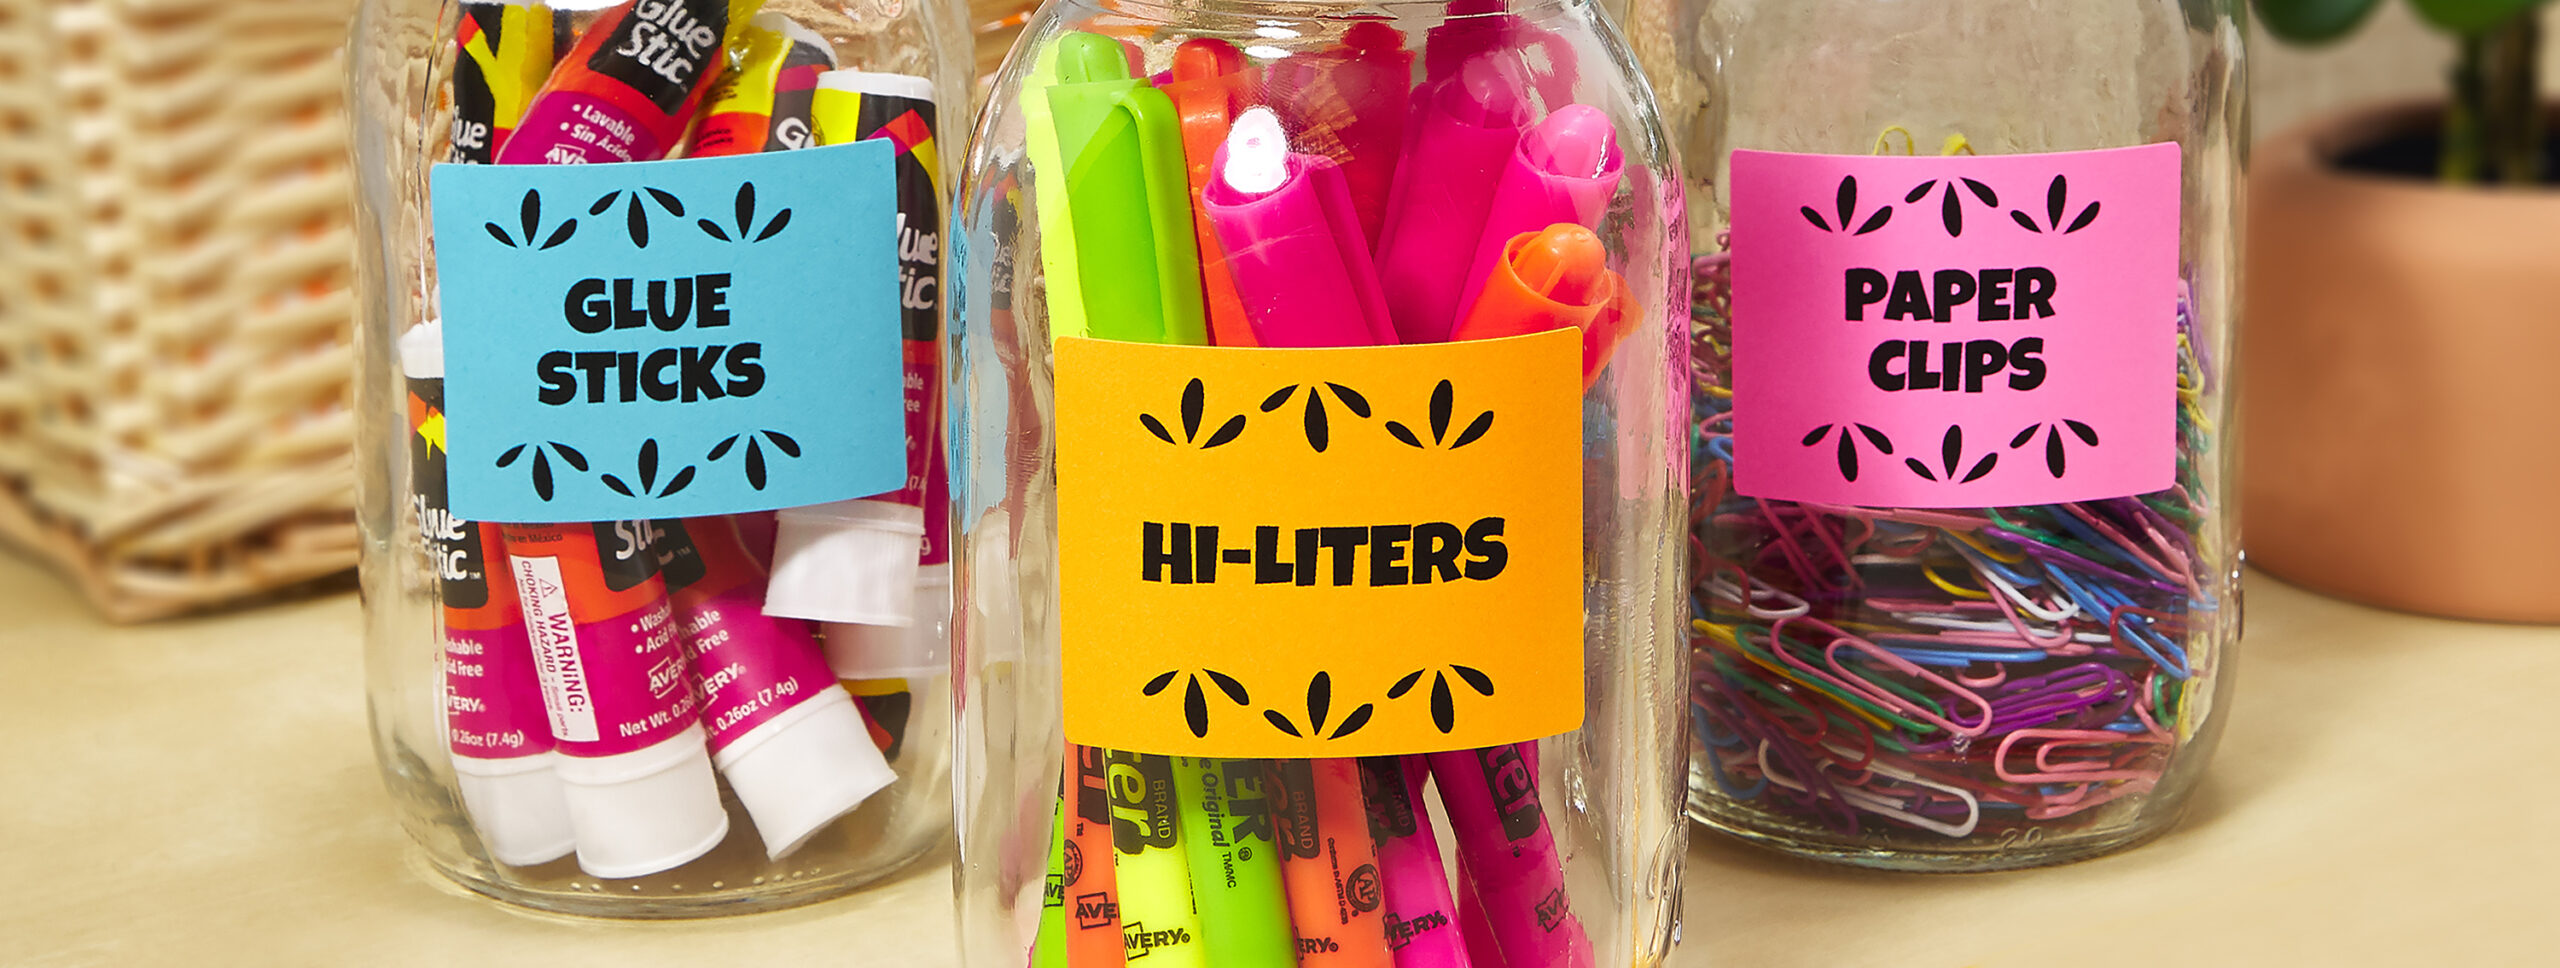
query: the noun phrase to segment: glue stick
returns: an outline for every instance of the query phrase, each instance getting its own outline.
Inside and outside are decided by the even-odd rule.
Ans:
[[[636,877],[679,866],[707,852],[725,837],[728,827],[669,599],[652,553],[649,522],[502,525],[518,598],[529,630],[549,725],[561,756],[558,763],[582,870],[600,878]]]
[[[684,520],[680,532],[700,559],[700,579],[670,589],[679,629],[702,700],[711,758],[755,823],[770,858],[784,857],[825,825],[853,809],[895,778],[852,700],[826,666],[809,622],[769,617],[760,609],[765,573],[746,548],[732,517],[704,517]]]
[[[430,322],[412,329],[399,343],[408,384],[413,511],[439,587],[444,621],[443,722],[463,804],[492,859],[515,867],[547,863],[569,854],[575,845],[567,805],[554,765],[558,758],[545,714],[528,634],[512,591],[503,544],[494,525],[458,519],[451,513],[447,495],[441,324]]]
[[[663,158],[676,148],[700,101],[725,65],[730,26],[751,19],[762,0],[635,0],[610,10],[589,27],[533,99],[521,124],[495,154],[499,164],[561,164],[644,161]]]
[[[462,4],[456,34],[449,161],[487,165],[512,133],[554,67],[560,16],[546,6],[521,0],[467,0]]]
[[[939,350],[940,213],[936,108],[929,79],[842,69],[820,75],[811,108],[818,144],[831,145],[876,138],[891,141],[895,153],[897,250],[903,345],[908,478],[900,490],[872,497],[783,510],[779,516],[772,585],[765,604],[767,612],[824,621],[828,662],[843,679],[948,675],[948,619],[951,597],[947,475],[942,449],[942,386]]]
[[[702,157],[797,149],[812,146],[811,100],[820,74],[836,67],[834,48],[823,37],[778,12],[758,13],[741,32],[737,62],[719,76],[708,96],[687,157]]]

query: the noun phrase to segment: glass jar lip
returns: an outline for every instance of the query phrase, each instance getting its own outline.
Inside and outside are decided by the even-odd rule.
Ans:
[[[1138,23],[1200,25],[1265,21],[1340,23],[1345,25],[1366,21],[1408,21],[1458,22],[1510,15],[1538,17],[1589,4],[1590,0],[1339,0],[1059,0],[1062,19],[1117,18]]]

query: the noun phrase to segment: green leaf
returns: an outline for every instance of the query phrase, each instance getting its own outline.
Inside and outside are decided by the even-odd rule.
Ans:
[[[2520,14],[2539,8],[2546,0],[2411,0],[2411,4],[2423,18],[2439,28],[2461,35],[2483,34]]]
[[[2253,0],[2253,7],[2269,32],[2286,41],[2306,44],[2333,41],[2350,32],[2378,7],[2380,0]]]

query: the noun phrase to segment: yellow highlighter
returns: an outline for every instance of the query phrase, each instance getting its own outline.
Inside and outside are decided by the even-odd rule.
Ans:
[[[1208,948],[1203,939],[1203,925],[1194,902],[1190,866],[1183,846],[1173,762],[1169,756],[1115,751],[1106,753],[1106,778],[1112,821],[1114,865],[1126,959],[1132,962],[1144,957],[1147,968],[1209,968]]]
[[[1127,54],[1118,41],[1088,32],[1067,33],[1040,50],[1022,95],[1053,338],[1080,336],[1149,343],[1196,345],[1206,343],[1205,316],[1178,114],[1167,95],[1131,75]]]

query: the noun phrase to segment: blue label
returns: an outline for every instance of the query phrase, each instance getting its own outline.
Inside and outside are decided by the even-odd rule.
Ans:
[[[464,519],[509,522],[589,521],[740,513],[868,496],[898,489],[906,479],[892,144],[884,139],[811,149],[680,161],[558,166],[436,165],[430,178],[445,353],[451,509]]]

